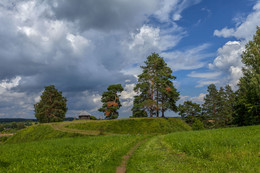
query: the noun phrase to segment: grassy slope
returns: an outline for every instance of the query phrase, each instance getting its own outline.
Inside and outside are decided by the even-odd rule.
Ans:
[[[68,128],[86,130],[95,130],[107,132],[111,133],[130,134],[163,134],[180,131],[184,131],[191,130],[191,128],[185,123],[181,120],[177,118],[137,118],[133,119],[119,119],[115,120],[93,121],[85,121],[85,123],[80,123],[67,125]]]
[[[155,137],[144,145],[140,147],[130,160],[127,171],[135,173],[138,172],[213,172],[260,172],[260,126],[253,126],[247,127],[225,129],[198,131],[174,133]]]
[[[109,172],[115,172],[116,167],[120,165],[122,157],[131,147],[144,138],[144,136],[138,135],[114,135],[112,136],[89,136],[70,138],[65,138],[40,141],[15,144],[8,144],[0,145],[0,172],[39,172]]]
[[[31,126],[25,129],[21,130],[16,134],[8,139],[6,142],[7,143],[16,143],[27,142],[43,140],[56,138],[69,137],[82,136],[82,135],[77,133],[73,133],[63,132],[55,130],[49,125],[48,125],[42,124],[44,125],[37,125]]]

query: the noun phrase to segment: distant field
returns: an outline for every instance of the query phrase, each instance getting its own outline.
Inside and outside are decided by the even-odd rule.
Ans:
[[[89,130],[94,130],[111,133],[118,134],[164,134],[181,131],[186,131],[191,130],[191,127],[178,118],[135,118],[131,119],[120,119],[114,120],[92,121],[86,121],[83,123],[70,124],[65,127],[67,127],[72,129]]]
[[[253,126],[249,127],[245,127],[211,130],[173,133],[166,135],[157,136],[153,138],[148,142],[140,147],[131,158],[129,163],[127,172],[133,173],[140,172],[203,172],[207,173],[209,172],[213,173],[220,172],[246,172],[251,173],[256,172],[260,172],[260,126]]]

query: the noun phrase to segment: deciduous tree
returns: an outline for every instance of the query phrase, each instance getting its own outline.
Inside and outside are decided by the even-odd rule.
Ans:
[[[241,54],[242,61],[245,65],[246,66],[242,69],[243,73],[243,77],[240,79],[239,84],[238,83],[239,88],[237,92],[237,98],[235,108],[235,120],[234,122],[239,125],[247,125],[260,124],[260,29],[258,26],[257,29],[256,33],[253,38],[253,40],[248,42],[246,46],[246,48],[242,55]]]

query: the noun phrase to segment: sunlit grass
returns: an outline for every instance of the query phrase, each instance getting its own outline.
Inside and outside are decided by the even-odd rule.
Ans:
[[[213,172],[260,172],[260,126],[252,126],[250,127],[246,127],[225,129],[198,131],[174,133],[163,136],[159,136],[155,137],[138,149],[131,159],[128,165],[128,172]]]
[[[34,142],[30,142],[18,144],[8,144],[0,145],[0,172],[65,172],[115,172],[116,166],[120,165],[122,157],[132,146],[145,137],[138,135],[116,135],[114,136],[92,136],[56,139]]]

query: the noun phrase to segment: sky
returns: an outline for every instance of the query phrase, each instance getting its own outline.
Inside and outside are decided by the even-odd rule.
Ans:
[[[187,99],[197,103],[202,103],[207,90],[207,86],[212,83],[219,87],[229,84],[236,91],[237,83],[242,74],[242,65],[240,56],[245,49],[246,43],[251,40],[256,31],[256,26],[260,26],[260,0],[219,0],[215,1],[205,0],[81,0],[68,1],[62,0],[0,0],[0,118],[34,118],[34,104],[38,102],[45,86],[54,85],[68,100],[67,104],[68,108],[67,117],[73,117],[85,111],[97,117],[103,114],[97,111],[101,106],[101,96],[109,85],[121,83],[124,88],[120,98],[122,105],[119,112],[119,118],[126,118],[131,116],[133,98],[136,93],[132,90],[137,82],[137,77],[142,71],[140,67],[151,53],[156,52],[162,57],[173,71],[173,75],[177,77],[173,82],[180,94],[179,105]],[[176,116],[176,113],[168,112],[167,116]]]

